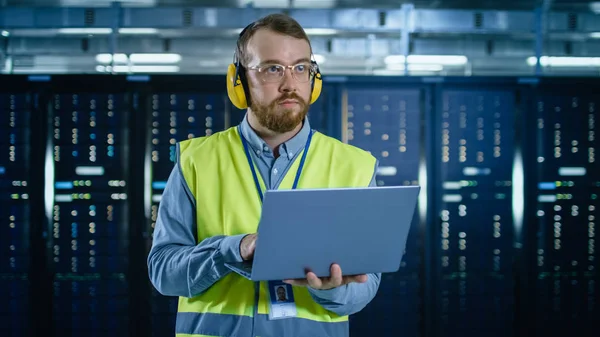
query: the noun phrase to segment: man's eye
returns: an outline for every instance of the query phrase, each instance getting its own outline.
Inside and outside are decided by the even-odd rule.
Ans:
[[[275,73],[279,72],[279,67],[275,66],[270,66],[272,67],[268,67],[267,70],[268,72]]]
[[[296,71],[299,72],[304,72],[305,70],[305,66],[303,65],[299,65],[296,67]]]

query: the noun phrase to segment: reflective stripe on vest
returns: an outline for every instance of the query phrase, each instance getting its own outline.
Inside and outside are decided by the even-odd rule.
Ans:
[[[256,232],[260,217],[261,203],[237,128],[233,127],[228,130],[204,137],[184,141],[178,144],[178,161],[185,180],[196,201],[197,242],[216,235],[236,235]],[[246,328],[254,326],[254,336],[270,336],[273,331],[285,331],[292,326],[294,331],[321,331],[310,336],[347,336],[348,316],[339,316],[325,309],[315,302],[305,287],[293,287],[298,318],[268,321],[265,316],[268,312],[268,294],[265,281],[261,283],[257,302],[254,283],[232,272],[215,283],[203,293],[191,298],[179,298],[177,332],[184,335],[233,336],[252,336]],[[366,152],[315,132],[297,188],[318,188],[365,187],[369,185],[374,172],[375,158]],[[302,153],[299,153],[280,184],[279,189],[288,189],[292,187]],[[301,205],[290,205],[290,215],[300,210]],[[264,182],[259,174],[259,184],[265,190]],[[255,310],[258,315],[254,320]]]
[[[255,335],[260,337],[303,336],[347,336],[349,333],[349,326],[348,321],[333,323],[327,323],[297,318],[290,318],[271,321],[268,320],[268,315],[259,315],[254,323],[252,317],[209,313],[185,313],[179,312],[177,315],[176,332],[177,336],[228,336],[249,335],[252,330],[252,325],[255,324]]]

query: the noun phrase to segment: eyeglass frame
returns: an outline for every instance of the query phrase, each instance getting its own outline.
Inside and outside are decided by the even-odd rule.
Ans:
[[[309,61],[302,62],[292,65],[285,65],[279,64],[275,62],[270,62],[262,63],[256,66],[247,67],[248,70],[255,70],[264,77],[263,68],[268,67],[275,66],[283,68],[283,70],[277,79],[278,80],[269,81],[264,78],[262,80],[269,83],[275,83],[279,82],[284,78],[286,70],[289,69],[293,71],[291,73],[293,78],[297,81],[301,83],[306,83],[312,81],[319,71],[318,65],[315,61],[311,60]],[[305,81],[301,81],[296,77],[297,75],[293,69],[301,65],[308,66],[308,79]]]

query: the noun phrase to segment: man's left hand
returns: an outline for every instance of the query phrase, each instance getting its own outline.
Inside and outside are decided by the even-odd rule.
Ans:
[[[341,267],[337,264],[333,264],[330,269],[330,277],[319,278],[312,272],[308,272],[306,275],[306,279],[301,279],[285,280],[282,282],[297,286],[308,286],[314,289],[323,290],[327,290],[351,283],[355,282],[358,283],[366,283],[369,277],[365,274],[348,276],[342,276],[342,272]]]

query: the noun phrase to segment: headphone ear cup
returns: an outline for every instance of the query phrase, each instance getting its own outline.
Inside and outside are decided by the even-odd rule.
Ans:
[[[243,86],[240,78],[237,73],[237,69],[236,65],[232,63],[228,66],[227,75],[227,93],[230,100],[235,107],[239,109],[247,109],[247,101]]]
[[[310,104],[312,104],[319,98],[322,88],[322,79],[321,75],[319,71],[317,71],[313,80],[313,81]]]

